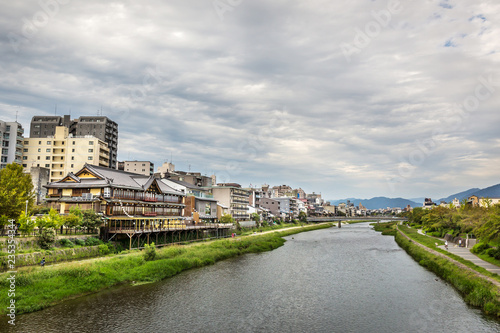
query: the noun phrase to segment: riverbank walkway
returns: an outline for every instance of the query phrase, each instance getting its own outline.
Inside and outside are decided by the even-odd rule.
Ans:
[[[475,254],[471,253],[469,249],[464,247],[459,247],[458,245],[451,243],[448,247],[448,252],[458,256],[473,263],[478,266],[483,268],[492,273],[500,274],[500,267],[483,260],[476,256]],[[438,239],[442,241],[446,241],[443,239],[424,234],[421,229],[418,229],[418,233],[432,238]],[[443,250],[446,250],[444,244],[437,247]]]

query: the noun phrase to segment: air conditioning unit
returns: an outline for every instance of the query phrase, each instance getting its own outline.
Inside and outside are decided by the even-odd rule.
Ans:
[[[92,200],[93,198],[93,197],[92,193],[82,193],[82,200]]]

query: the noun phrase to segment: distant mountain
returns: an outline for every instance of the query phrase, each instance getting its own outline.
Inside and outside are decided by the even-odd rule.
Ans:
[[[424,197],[421,197],[417,198],[409,198],[408,200],[418,203],[422,205],[423,205],[423,204],[425,200],[425,198]]]
[[[490,198],[500,198],[500,183],[483,189],[475,188],[465,191],[451,195],[445,198],[442,198],[434,202],[438,203],[438,204],[442,201],[449,203],[455,198],[461,201],[461,200],[466,199],[471,196],[475,195],[479,197]]]
[[[359,206],[359,202],[368,209],[377,209],[390,207],[394,208],[395,207],[405,208],[408,204],[412,207],[420,207],[423,205],[421,204],[407,199],[401,198],[374,197],[370,199],[363,199],[351,198],[340,200],[332,200],[329,202],[333,205],[337,205],[340,203],[347,203],[347,199],[356,206]]]
[[[472,194],[479,197],[490,198],[500,198],[500,184],[497,184],[478,191]]]
[[[411,199],[397,198],[375,197],[370,199],[349,198],[338,200],[330,200],[330,203],[337,206],[341,203],[347,203],[347,199],[357,207],[360,203],[368,209],[377,209],[390,207],[392,208],[397,207],[404,208],[408,205],[414,208],[417,207],[422,207],[422,203],[424,202],[424,198],[415,198]],[[471,195],[475,195],[479,197],[492,198],[500,198],[500,183],[483,189],[474,188],[448,196],[448,197],[432,201],[438,204],[442,201],[449,203],[456,198],[461,201],[461,200],[469,198]]]
[[[473,188],[462,192],[451,195],[445,198],[442,198],[437,200],[433,200],[434,202],[438,204],[442,201],[445,201],[447,204],[456,198],[460,201],[464,199],[465,198],[466,199],[480,190],[479,188]]]

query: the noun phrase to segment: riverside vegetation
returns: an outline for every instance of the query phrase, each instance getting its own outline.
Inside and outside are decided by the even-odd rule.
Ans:
[[[441,253],[483,274],[500,281],[498,274],[493,274],[480,267],[479,267],[468,261],[440,249],[436,245],[443,245],[443,242],[430,237],[418,234],[417,230],[403,226],[397,226],[395,222],[375,225],[375,230],[380,231],[385,231],[386,234],[394,235],[398,245],[414,258],[419,264],[435,273],[449,283],[461,293],[466,303],[480,308],[487,314],[500,319],[500,294],[497,286],[481,277],[476,273],[470,271],[460,267],[451,261],[435,254],[415,244],[417,242],[433,250]],[[408,236],[411,240],[407,239],[404,235]]]
[[[256,253],[273,250],[283,245],[285,240],[281,237],[307,231],[331,227],[332,223],[328,223],[272,233],[234,239],[217,240],[207,243],[198,243],[188,247],[178,246],[171,246],[160,249],[148,248],[144,251],[134,251],[125,255],[120,255],[98,260],[93,260],[71,263],[50,267],[29,267],[18,272],[16,276],[16,309],[18,314],[37,311],[56,304],[68,299],[100,291],[104,289],[123,284],[139,284],[155,282],[175,275],[189,269],[213,264],[218,261],[248,253]],[[5,314],[8,300],[5,294],[0,300],[0,314]],[[7,280],[1,278],[0,287],[3,291],[8,289]]]

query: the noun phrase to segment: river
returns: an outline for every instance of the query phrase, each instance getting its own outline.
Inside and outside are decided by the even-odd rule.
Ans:
[[[17,316],[15,331],[20,332],[462,332],[500,332],[500,323],[483,315],[480,310],[467,306],[459,295],[451,286],[420,266],[395,243],[394,238],[376,233],[366,222],[335,228],[325,229],[288,236],[286,245],[274,251],[231,259],[206,267],[185,272],[177,276],[158,283],[132,287],[120,287],[97,294],[79,298],[39,312]],[[0,331],[7,330],[6,319],[0,323]]]

